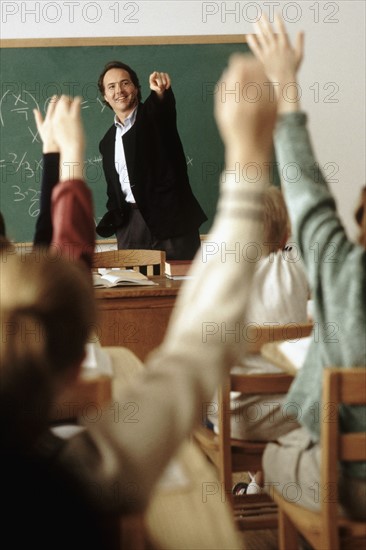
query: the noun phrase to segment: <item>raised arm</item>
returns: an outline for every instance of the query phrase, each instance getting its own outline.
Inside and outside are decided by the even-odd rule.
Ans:
[[[356,310],[364,292],[364,280],[353,275],[361,273],[364,251],[349,240],[338,214],[335,200],[316,160],[307,126],[307,116],[299,107],[298,97],[284,93],[291,89],[296,89],[291,83],[297,84],[297,73],[303,54],[303,34],[298,35],[295,48],[292,46],[281,19],[276,17],[276,27],[269,24],[268,20],[263,19],[257,28],[257,36],[249,41],[252,50],[263,65],[268,77],[276,86],[277,92],[280,96],[278,121],[275,131],[275,150],[294,237],[300,247],[313,297],[315,313],[314,318],[321,331],[320,340],[327,341],[327,327],[337,327],[337,336],[345,338],[353,322],[344,315],[344,308],[339,307],[341,297],[349,303],[346,309],[350,311]],[[328,364],[339,364],[337,359],[327,357]],[[354,334],[361,330],[355,322]],[[351,293],[350,286],[351,280],[353,286]]]
[[[262,17],[256,28],[257,34],[248,37],[248,42],[256,57],[260,60],[269,79],[274,85],[278,99],[278,121],[275,132],[275,149],[286,200],[288,204],[292,227],[295,239],[299,243],[312,288],[322,283],[321,276],[339,263],[343,255],[349,252],[349,244],[345,232],[336,213],[336,204],[317,162],[307,128],[307,115],[300,110],[300,90],[297,80],[297,73],[303,57],[304,38],[302,32],[297,35],[295,46],[291,44],[282,19],[276,15],[276,26],[270,25],[267,18]],[[336,262],[325,262],[328,253],[335,254]],[[333,253],[329,248],[331,237],[334,242]]]
[[[264,75],[257,62],[240,55],[232,58],[228,68],[220,82],[215,104],[215,116],[226,147],[226,166],[230,174],[223,172],[221,180],[221,193],[215,222],[200,255],[196,257],[192,267],[193,279],[185,281],[174,311],[163,344],[147,359],[147,367],[141,379],[120,394],[118,402],[103,411],[98,422],[88,424],[90,437],[99,454],[94,463],[84,459],[82,436],[69,442],[69,460],[79,459],[78,469],[84,476],[86,486],[91,479],[101,489],[106,475],[111,487],[119,488],[120,502],[112,501],[112,493],[101,493],[101,501],[113,508],[140,508],[146,505],[155,484],[169,460],[202,417],[206,403],[210,401],[246,337],[242,320],[249,294],[252,274],[255,268],[258,249],[262,241],[262,191],[269,181],[267,173],[271,158],[272,133],[275,117],[275,104],[242,102],[236,102],[231,93],[225,96],[224,89],[232,90],[233,83],[239,82],[242,89],[249,82],[256,82],[263,88]],[[246,181],[242,178],[235,179],[231,170],[233,161],[242,164],[257,162],[261,169],[261,178],[255,183]],[[127,403],[132,414],[129,421],[124,421]],[[133,487],[133,494],[122,491],[127,487]]]
[[[54,95],[49,102],[45,118],[44,118],[39,110],[33,110],[37,129],[42,141],[43,160],[40,198],[40,210],[37,218],[33,243],[36,246],[44,246],[48,247],[51,244],[53,233],[51,214],[51,200],[52,192],[59,179],[59,166],[60,158],[58,146],[54,139],[52,125],[52,117],[57,99]]]
[[[59,151],[60,158],[59,171],[59,183],[51,188],[47,187],[48,201],[52,199],[46,210],[50,207],[51,213],[51,226],[52,238],[50,246],[61,252],[64,256],[74,261],[81,259],[90,267],[95,244],[95,228],[91,193],[83,179],[85,141],[80,112],[81,98],[72,99],[63,95],[59,98],[53,98],[49,105],[44,122],[38,110],[34,113],[45,148],[50,147]]]

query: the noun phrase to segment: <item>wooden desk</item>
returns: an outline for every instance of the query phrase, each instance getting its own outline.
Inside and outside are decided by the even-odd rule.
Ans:
[[[222,485],[218,480],[216,471],[203,455],[194,442],[186,442],[182,447],[176,459],[187,479],[187,484],[180,487],[164,488],[158,486],[145,515],[145,526],[148,537],[154,548],[164,550],[196,550],[205,549],[238,550],[243,547],[240,536],[236,529],[229,501],[225,496]]]
[[[96,331],[102,346],[124,346],[132,350],[143,361],[147,354],[162,342],[176,298],[182,283],[180,280],[171,280],[165,277],[152,277],[152,279],[159,284],[155,286],[133,286],[116,287],[108,289],[95,289],[95,293],[99,315],[98,326]]]

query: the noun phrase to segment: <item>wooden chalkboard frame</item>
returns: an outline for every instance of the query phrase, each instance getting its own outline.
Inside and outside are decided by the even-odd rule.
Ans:
[[[146,45],[174,45],[197,44],[214,44],[237,43],[247,43],[246,34],[241,35],[189,35],[185,36],[181,35],[173,36],[145,36],[137,37],[133,36],[121,37],[89,37],[67,38],[50,38],[28,39],[0,39],[0,48],[48,47],[91,46],[123,46]]]

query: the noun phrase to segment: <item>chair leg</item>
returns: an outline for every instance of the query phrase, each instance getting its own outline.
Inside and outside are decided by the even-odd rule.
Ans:
[[[278,511],[278,526],[279,546],[279,550],[298,550],[299,546],[299,542],[298,533],[294,525],[286,515],[280,508]]]

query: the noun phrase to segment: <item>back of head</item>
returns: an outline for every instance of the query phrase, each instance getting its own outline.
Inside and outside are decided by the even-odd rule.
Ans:
[[[0,255],[0,318],[1,322],[0,367],[1,382],[0,397],[1,437],[10,446],[19,444],[28,446],[48,423],[49,410],[56,395],[73,366],[79,364],[83,357],[85,344],[95,319],[95,307],[90,279],[81,268],[58,257],[48,255],[41,249],[29,254],[20,255],[9,249]]]
[[[269,253],[283,249],[290,234],[290,223],[286,204],[281,190],[278,187],[270,186],[264,190],[264,238],[265,250]]]
[[[22,548],[33,547],[39,550],[65,550],[69,548],[86,548],[90,550],[102,550],[117,549],[111,543],[110,538],[114,534],[109,527],[93,509],[90,500],[84,497],[77,480],[58,460],[33,453],[24,453],[15,452],[5,455],[0,452],[0,468],[1,496],[6,505],[2,512],[2,536],[7,540],[11,540],[13,548]]]

